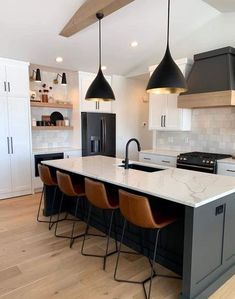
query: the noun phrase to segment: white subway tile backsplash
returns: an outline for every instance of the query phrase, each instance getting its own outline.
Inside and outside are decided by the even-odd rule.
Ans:
[[[226,107],[224,108],[216,108],[198,109],[194,109],[192,115],[192,128],[191,132],[166,132],[158,131],[156,138],[157,142],[156,146],[160,149],[170,149],[180,151],[194,151],[194,150],[211,152],[230,153],[235,153],[235,108],[231,107]]]

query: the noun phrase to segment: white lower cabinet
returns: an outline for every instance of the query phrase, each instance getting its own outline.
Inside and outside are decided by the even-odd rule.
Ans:
[[[222,175],[230,176],[234,176],[235,178],[235,164],[229,163],[227,163],[219,162],[217,166],[217,174]]]
[[[64,158],[79,157],[83,156],[82,155],[81,150],[73,150],[75,151],[70,151],[64,152]]]
[[[176,167],[176,157],[170,156],[161,155],[155,154],[143,153],[139,153],[139,161],[141,162],[150,163],[167,166],[172,167]]]

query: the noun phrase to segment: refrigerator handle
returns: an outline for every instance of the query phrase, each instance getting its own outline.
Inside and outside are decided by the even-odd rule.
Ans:
[[[102,116],[101,121],[101,151],[104,152],[105,150],[105,126],[104,119]]]

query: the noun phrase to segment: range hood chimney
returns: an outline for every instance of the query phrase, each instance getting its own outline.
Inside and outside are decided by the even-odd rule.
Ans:
[[[213,107],[235,106],[235,48],[230,47],[223,48],[203,53],[194,55],[194,63],[187,80],[188,88],[188,92],[181,94],[178,98],[178,108],[190,108]]]

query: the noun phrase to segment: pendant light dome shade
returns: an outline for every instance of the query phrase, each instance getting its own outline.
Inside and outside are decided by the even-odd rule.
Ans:
[[[104,16],[103,13],[97,13],[96,16],[99,21],[99,69],[97,75],[94,80],[91,84],[87,91],[85,98],[86,100],[95,101],[110,101],[115,100],[115,97],[112,89],[108,82],[105,78],[101,69],[101,21]]]
[[[162,94],[178,94],[186,91],[187,87],[185,79],[182,73],[177,65],[174,61],[170,53],[170,51],[168,47],[167,48],[163,59],[161,62],[155,70],[151,76],[147,86],[147,92],[149,93]]]
[[[108,101],[115,100],[115,97],[113,91],[111,87],[105,78],[101,69],[100,68],[96,77],[88,89],[86,95],[86,100],[100,101],[100,100],[104,101]]]
[[[148,93],[163,94],[179,94],[183,92],[187,91],[187,86],[186,81],[181,71],[177,65],[174,61],[171,55],[169,47],[169,39],[170,17],[170,0],[168,0],[168,13],[167,36],[167,45],[165,54],[161,62],[155,70],[151,76],[146,89]]]

